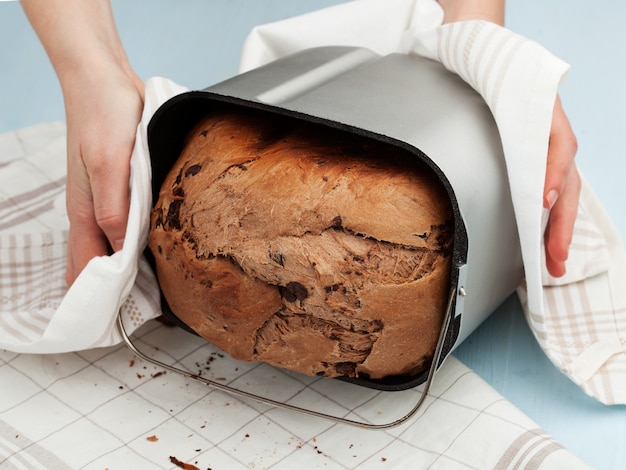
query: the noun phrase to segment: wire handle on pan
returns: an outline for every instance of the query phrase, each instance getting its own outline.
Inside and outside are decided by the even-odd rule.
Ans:
[[[128,347],[140,358],[167,370],[195,380],[230,394],[239,396],[254,400],[258,402],[308,415],[326,419],[336,422],[374,430],[388,429],[400,425],[412,417],[419,409],[426,397],[436,370],[441,358],[445,337],[453,315],[452,309],[456,290],[452,287],[444,319],[427,378],[423,385],[423,390],[417,402],[409,412],[400,418],[391,422],[382,424],[375,424],[357,421],[304,408],[292,405],[248,392],[204,378],[190,372],[159,361],[143,353],[135,346],[126,332],[123,323],[121,311],[118,315],[117,321],[122,338]]]

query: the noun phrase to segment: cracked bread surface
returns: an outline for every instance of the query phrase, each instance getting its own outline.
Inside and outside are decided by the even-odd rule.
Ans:
[[[407,151],[375,140],[254,110],[223,109],[205,117],[191,132],[180,157],[169,172],[152,213],[149,246],[154,255],[160,287],[173,313],[194,331],[237,359],[263,362],[311,375],[359,377],[374,379],[417,374],[429,365],[441,327],[450,281],[453,217],[448,195],[434,172]]]

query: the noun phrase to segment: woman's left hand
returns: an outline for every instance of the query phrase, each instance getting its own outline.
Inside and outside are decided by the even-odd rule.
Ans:
[[[563,110],[559,96],[557,97],[554,108],[549,144],[546,173],[544,187],[544,207],[551,209],[544,237],[547,270],[553,277],[559,277],[566,273],[565,263],[568,257],[570,244],[572,240],[574,224],[577,214],[581,182],[574,160],[578,145],[569,121]]]

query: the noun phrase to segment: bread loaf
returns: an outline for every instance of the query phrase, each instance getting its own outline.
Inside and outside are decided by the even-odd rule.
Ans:
[[[204,118],[190,134],[181,155],[165,179],[152,214],[149,246],[154,255],[159,284],[172,312],[190,328],[237,359],[259,361],[311,375],[359,377],[370,379],[417,374],[429,364],[441,327],[449,289],[453,217],[447,193],[431,170],[410,152],[369,138],[252,110],[223,109]]]

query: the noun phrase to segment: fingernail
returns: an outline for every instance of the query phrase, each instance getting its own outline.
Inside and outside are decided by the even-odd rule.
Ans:
[[[548,208],[551,209],[555,204],[559,196],[558,191],[554,189],[552,189],[547,193],[546,197],[548,204]]]
[[[119,239],[114,242],[113,247],[114,251],[119,251],[123,248],[124,240],[125,239]]]

